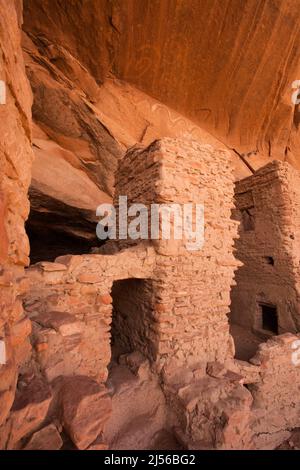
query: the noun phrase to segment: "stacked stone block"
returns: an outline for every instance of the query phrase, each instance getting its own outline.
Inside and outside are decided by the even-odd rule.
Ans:
[[[291,332],[297,332],[300,328],[300,286],[300,174],[287,163],[274,161],[258,171],[252,176],[237,183],[235,192],[236,208],[234,217],[241,221],[239,238],[236,242],[236,256],[244,264],[236,273],[237,286],[232,289],[232,309],[231,318],[232,322],[257,330],[262,330],[262,318],[260,304],[273,306],[277,309],[278,323],[278,333]]]
[[[33,325],[33,332],[31,338],[35,352],[35,358],[49,382],[60,376],[85,375],[94,378],[100,382],[105,382],[108,374],[107,368],[111,359],[111,345],[112,299],[111,294],[113,281],[131,278],[143,279],[152,276],[155,258],[153,250],[140,247],[134,251],[130,250],[112,255],[89,255],[60,257],[53,263],[43,262],[31,267],[26,271],[31,283],[31,289],[25,301],[26,312]]]
[[[146,149],[134,149],[128,153],[120,163],[116,179],[115,203],[122,194],[127,196],[129,205],[133,203],[143,203],[149,208],[148,213],[150,218],[150,203],[167,204],[178,203],[181,207],[188,203],[204,205],[204,245],[195,251],[187,250],[187,239],[177,240],[163,240],[151,240],[157,254],[155,276],[152,287],[155,296],[149,316],[153,317],[152,338],[156,343],[156,352],[155,359],[162,364],[173,358],[180,363],[206,362],[216,360],[223,361],[234,354],[231,338],[229,334],[227,317],[230,303],[230,289],[233,282],[234,272],[239,264],[233,256],[233,241],[237,232],[237,223],[231,220],[234,185],[229,153],[214,148],[208,145],[201,145],[195,141],[187,141],[175,139],[165,139],[155,142]],[[127,245],[132,242],[122,241],[121,246]]]

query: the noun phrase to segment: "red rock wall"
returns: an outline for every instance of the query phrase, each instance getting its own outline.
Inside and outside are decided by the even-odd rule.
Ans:
[[[0,366],[0,449],[6,436],[3,427],[14,400],[18,369],[19,371],[30,354],[30,345],[27,338],[30,332],[31,327],[30,323],[24,316],[22,304],[20,297],[26,289],[26,282],[23,278],[24,274],[24,266],[28,264],[29,245],[24,226],[25,221],[28,215],[29,205],[27,194],[31,176],[31,167],[33,156],[31,145],[31,112],[32,96],[30,87],[27,80],[21,47],[20,16],[20,2],[0,0],[0,80],[5,81],[6,93],[6,102],[0,105],[0,244],[0,339],[5,343],[6,353],[6,363]]]
[[[116,77],[129,82],[160,101],[190,118],[244,155],[254,167],[262,165],[268,157],[287,159],[299,167],[297,152],[299,146],[298,111],[291,101],[292,81],[299,79],[300,36],[299,29],[299,0],[251,1],[229,0],[218,2],[207,0],[144,0],[116,0],[109,2],[92,0],[87,8],[85,3],[78,0],[68,1],[61,9],[61,2],[25,0],[25,31],[42,35],[52,42],[62,44],[87,67],[98,81],[104,79],[112,71]]]
[[[51,40],[53,44],[64,46],[86,66],[91,71],[98,82],[104,80],[111,67],[111,48],[115,31],[110,21],[111,15],[111,4],[105,0],[88,1],[88,4],[79,0],[68,0],[62,3],[60,0],[43,0],[43,2],[27,0],[24,3],[24,29],[31,33],[41,35]]]

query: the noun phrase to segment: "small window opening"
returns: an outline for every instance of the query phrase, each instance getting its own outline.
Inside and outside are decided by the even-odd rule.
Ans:
[[[265,258],[268,264],[274,266],[275,262],[273,257],[268,256],[266,257]]]

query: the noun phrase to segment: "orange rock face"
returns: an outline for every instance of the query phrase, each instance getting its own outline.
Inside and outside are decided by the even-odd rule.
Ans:
[[[1,195],[0,206],[0,261],[1,263],[6,261],[7,260],[8,250],[8,245],[9,243],[6,229],[5,224],[6,213],[5,202],[3,194]]]
[[[97,80],[103,80],[111,69],[118,78],[125,80],[190,118],[248,157],[254,166],[261,164],[261,158],[273,157],[290,160],[299,166],[297,159],[297,111],[291,101],[292,82],[299,78],[300,35],[299,30],[299,0],[259,3],[251,1],[229,0],[215,3],[208,0],[190,0],[183,2],[179,0],[137,0],[102,2],[91,1],[87,9],[82,2],[75,1],[62,12],[56,2],[28,0],[25,5],[25,30],[35,33],[41,33],[53,43],[63,45],[89,69]],[[81,22],[75,21],[76,15],[81,18]]]
[[[23,265],[27,263],[27,258],[29,250],[28,241],[25,233],[24,222],[28,214],[29,208],[27,197],[27,192],[31,176],[31,165],[33,158],[31,146],[31,116],[32,94],[25,72],[24,61],[20,44],[21,33],[19,28],[17,15],[13,1],[8,3],[1,0],[1,30],[0,43],[2,54],[0,61],[0,80],[4,80],[6,91],[6,103],[0,105],[0,148],[1,170],[1,196],[2,202],[1,215],[3,225],[3,216],[7,236],[9,240],[8,255],[10,262]],[[6,200],[4,213],[4,196]]]
[[[149,446],[167,431],[187,449],[274,449],[289,437],[292,429],[300,427],[299,364],[293,362],[299,340],[299,286],[290,284],[299,272],[298,174],[288,163],[300,169],[299,108],[292,99],[300,76],[300,0],[245,1],[179,0],[0,0],[0,437],[0,449],[55,450],[68,446],[91,450]],[[156,240],[150,247],[145,243],[112,242],[88,252],[98,241],[95,234],[97,205],[116,201],[124,193],[132,203],[175,202],[183,204],[195,201],[205,204],[205,245],[198,253],[188,250],[182,240]],[[266,278],[256,275],[251,288],[251,254],[258,244],[249,237],[241,238],[245,277],[236,275],[238,299],[230,309],[245,328],[256,314],[257,298],[270,280],[269,272],[276,273],[276,295],[269,301],[280,305],[278,335],[261,344],[248,362],[237,358],[228,320],[231,286],[235,285],[234,271],[241,265],[233,248],[240,216],[247,227],[254,227],[252,203],[243,207],[247,192],[273,219],[283,213],[272,234],[289,255],[278,270],[277,257],[265,242],[268,216],[262,216],[261,244],[266,250],[259,254],[259,272],[266,268]],[[288,161],[270,165],[256,174],[267,193],[261,199],[240,181],[240,215],[233,221],[234,181],[248,175],[272,158]],[[265,186],[277,166],[292,177],[284,179],[280,195]],[[31,261],[43,260],[29,268],[29,239],[30,234]],[[291,445],[298,446],[295,432]],[[288,284],[288,291],[279,288]]]
[[[24,225],[29,211],[29,206],[27,194],[31,176],[31,167],[33,156],[31,145],[31,116],[32,94],[26,75],[24,61],[21,46],[21,19],[19,2],[0,0],[0,79],[5,93],[1,94],[0,115],[0,292],[0,336],[5,353],[5,360],[0,360],[0,392],[1,396],[0,425],[0,449],[8,438],[5,424],[14,399],[18,369],[18,365],[22,365],[30,351],[28,336],[30,332],[30,322],[23,319],[23,310],[21,301],[18,297],[25,291],[22,285],[23,267],[28,263],[29,247]]]

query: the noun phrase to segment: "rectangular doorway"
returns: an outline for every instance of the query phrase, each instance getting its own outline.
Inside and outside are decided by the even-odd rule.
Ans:
[[[269,304],[259,304],[262,320],[262,329],[273,333],[274,334],[278,335],[278,315],[276,306]]]

